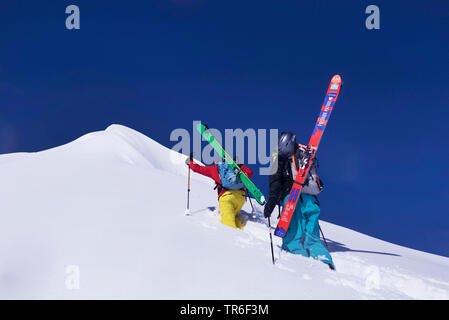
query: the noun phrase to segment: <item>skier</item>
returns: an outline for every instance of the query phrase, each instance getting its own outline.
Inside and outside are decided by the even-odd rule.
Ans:
[[[323,185],[316,172],[316,161],[314,158],[306,180],[301,192],[300,197],[294,212],[288,229],[282,241],[282,249],[295,254],[300,254],[307,257],[312,257],[328,264],[330,269],[334,270],[335,268],[330,254],[320,241],[319,227],[319,223],[320,208],[317,196],[321,191]],[[295,176],[305,152],[305,148],[297,144],[295,134],[290,132],[282,132],[279,139],[278,148],[277,152],[273,152],[273,163],[277,164],[275,172],[273,166],[269,178],[269,198],[264,209],[264,217],[269,219],[275,206],[281,201],[285,204],[293,184],[293,180]]]
[[[240,211],[246,199],[246,195],[243,184],[240,179],[230,167],[223,161],[215,165],[207,166],[201,166],[195,163],[189,158],[187,158],[186,163],[193,171],[213,179],[217,184],[216,188],[218,193],[219,209],[221,217],[221,222],[225,225],[243,230],[243,223],[240,217]],[[244,173],[250,178],[253,174],[252,170],[246,166],[239,164],[239,166]]]

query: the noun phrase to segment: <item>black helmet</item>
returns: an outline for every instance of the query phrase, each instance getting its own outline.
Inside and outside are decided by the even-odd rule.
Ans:
[[[297,145],[296,140],[296,136],[294,133],[288,132],[282,132],[279,138],[278,145],[278,151],[279,157],[283,157],[285,158],[289,157],[295,153]]]

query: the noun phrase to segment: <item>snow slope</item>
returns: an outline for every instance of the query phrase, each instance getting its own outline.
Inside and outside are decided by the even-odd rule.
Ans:
[[[0,299],[7,299],[296,299],[449,299],[449,259],[395,245],[322,221],[321,226],[327,238],[337,271],[332,273],[324,263],[279,251],[280,238],[274,237],[276,265],[272,266],[268,229],[260,206],[252,215],[249,201],[242,210],[249,220],[244,231],[232,229],[220,224],[215,191],[211,180],[192,174],[191,216],[185,216],[187,171],[184,156],[164,147],[134,130],[113,124],[105,130],[88,134],[68,144],[41,152],[0,155]],[[79,288],[73,289],[73,270],[78,270]]]

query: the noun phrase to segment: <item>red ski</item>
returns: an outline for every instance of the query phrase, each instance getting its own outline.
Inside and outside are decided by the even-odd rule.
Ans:
[[[294,211],[311,164],[313,158],[314,158],[331,113],[338,96],[341,86],[341,77],[338,75],[334,75],[328,88],[322,108],[308,145],[305,148],[305,156],[302,160],[299,168],[294,180],[293,185],[283,210],[279,221],[274,233],[277,236],[284,237],[287,231]]]

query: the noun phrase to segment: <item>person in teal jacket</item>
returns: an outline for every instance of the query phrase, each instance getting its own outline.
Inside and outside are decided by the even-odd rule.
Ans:
[[[310,169],[304,186],[303,187],[289,226],[285,236],[282,241],[282,249],[292,253],[314,258],[328,264],[330,269],[336,270],[329,251],[323,245],[320,240],[319,218],[320,212],[320,205],[317,196],[321,191],[322,187],[322,182],[317,175],[315,165],[312,165]],[[264,209],[264,214],[265,218],[270,217],[274,208],[281,201],[284,206],[293,184],[294,177],[299,167],[299,163],[303,157],[304,149],[296,143],[296,136],[290,132],[284,132],[280,135],[277,152],[273,153],[273,163],[277,163],[277,168],[269,175],[269,198]]]

